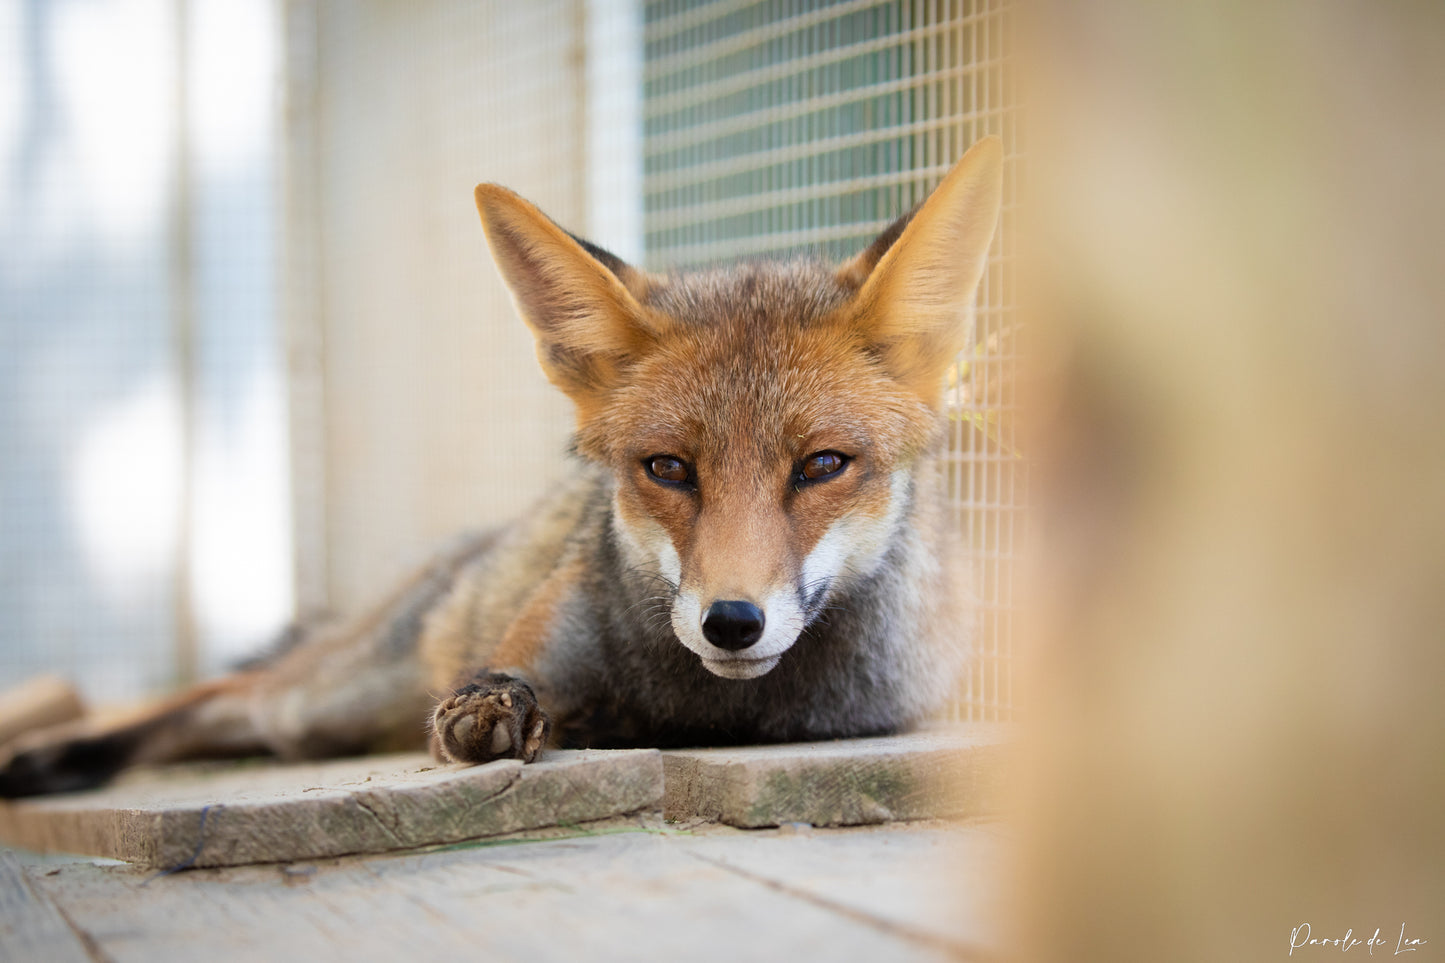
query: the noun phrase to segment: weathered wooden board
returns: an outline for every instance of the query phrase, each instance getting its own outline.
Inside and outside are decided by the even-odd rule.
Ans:
[[[69,932],[53,932],[59,948],[81,937],[97,959],[128,963],[205,960],[209,963],[279,959],[369,961],[427,959],[574,961],[807,959],[928,962],[1000,956],[1003,842],[990,824],[916,823],[807,833],[747,832],[716,826],[679,830],[653,815],[589,827],[543,841],[510,841],[291,864],[224,867],[163,876],[131,866],[78,863],[29,865],[29,888],[68,920]],[[32,960],[52,959],[41,943]]]
[[[925,818],[959,818],[997,811],[1004,773],[1004,726],[971,724],[930,729],[899,736],[771,746],[666,751],[663,758],[666,782],[665,815],[672,820],[699,818],[747,828],[775,826],[796,822],[822,826],[856,825]]]
[[[32,886],[23,868],[11,853],[0,851],[0,963],[30,963],[42,960],[52,963],[90,963],[93,959],[83,943],[50,900]]]
[[[663,789],[661,756],[655,750],[624,751],[552,751],[530,766],[510,759],[481,766],[439,766],[423,754],[381,756],[313,764],[233,766],[140,773],[102,790],[0,804],[0,840],[25,848],[103,856],[160,867],[218,866],[388,851],[597,819],[658,807]]]
[[[439,766],[423,755],[384,756],[300,765],[261,764],[184,767],[132,774],[106,790],[0,804],[0,840],[29,849],[106,856],[157,867],[218,866],[382,852],[593,820],[662,807],[668,819],[717,821],[748,828],[800,823],[831,827],[926,818],[955,818],[996,811],[1003,774],[1003,727],[971,724],[884,738],[786,745],[669,751],[553,751],[531,767],[507,760],[480,767]]]

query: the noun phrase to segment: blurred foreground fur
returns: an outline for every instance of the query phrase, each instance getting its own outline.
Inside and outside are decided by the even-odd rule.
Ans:
[[[1030,668],[1018,951],[1024,959],[1069,961],[1322,959],[1338,955],[1350,930],[1354,957],[1445,953],[1445,267],[1445,8],[1438,4],[1232,3],[1213,5],[1042,3],[1031,26],[1033,223],[1036,386],[1044,395],[1033,450],[1043,460]]]

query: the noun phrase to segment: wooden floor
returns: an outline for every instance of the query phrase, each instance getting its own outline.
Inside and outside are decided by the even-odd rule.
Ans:
[[[293,863],[192,870],[167,875],[127,864],[0,850],[0,961],[122,961],[383,960],[570,961],[593,960],[744,961],[989,959],[999,955],[1003,833],[996,822],[925,822],[830,830],[802,826],[763,830],[669,824],[655,814],[428,850]]]

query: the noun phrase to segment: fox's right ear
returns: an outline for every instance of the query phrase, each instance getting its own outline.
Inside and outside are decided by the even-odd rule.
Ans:
[[[608,390],[617,384],[621,370],[647,350],[666,325],[664,317],[643,307],[628,286],[645,284],[643,276],[619,259],[568,234],[533,205],[512,192],[495,184],[481,184],[475,188],[475,199],[492,254],[519,311],[536,338],[539,361],[549,379],[575,401],[580,418],[586,418]]]

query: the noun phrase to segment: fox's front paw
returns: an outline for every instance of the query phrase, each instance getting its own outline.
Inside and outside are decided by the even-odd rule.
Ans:
[[[461,688],[438,704],[433,714],[431,747],[434,757],[443,762],[483,763],[500,758],[516,758],[528,763],[534,761],[545,744],[550,730],[550,720],[540,707],[530,686],[521,680],[497,673],[493,673]]]

